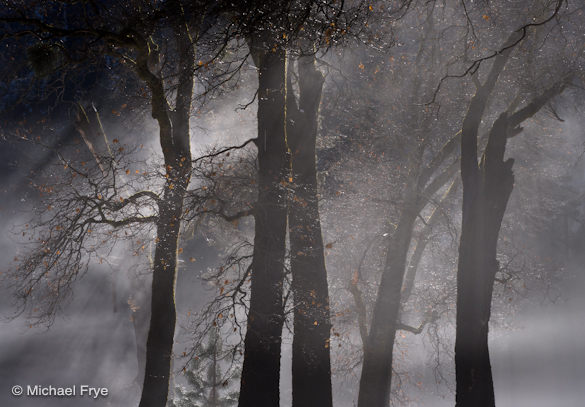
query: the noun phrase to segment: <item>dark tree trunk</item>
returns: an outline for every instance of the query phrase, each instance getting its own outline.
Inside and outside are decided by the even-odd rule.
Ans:
[[[455,353],[456,375],[456,407],[493,407],[495,403],[491,368],[488,345],[488,335],[493,286],[496,274],[499,268],[496,258],[498,235],[507,204],[512,191],[514,179],[512,171],[513,159],[503,161],[508,129],[507,115],[503,114],[496,121],[490,133],[488,144],[478,171],[470,172],[462,168],[462,175],[464,180],[462,229],[459,256],[457,280],[458,293],[457,300],[457,320]]]
[[[364,345],[364,358],[359,386],[358,407],[387,407],[389,404],[392,374],[393,349],[401,304],[401,289],[405,272],[407,254],[411,239],[414,222],[417,216],[418,210],[415,205],[404,205],[398,225],[388,245],[384,269],[378,291],[367,341]]]
[[[512,114],[505,112],[500,115],[491,128],[484,154],[478,166],[478,130],[488,99],[507,60],[511,51],[510,47],[496,57],[485,83],[479,87],[471,102],[463,123],[461,142],[461,176],[463,187],[462,227],[459,251],[457,278],[457,306],[455,356],[456,380],[456,407],[495,407],[495,399],[488,344],[489,324],[494,280],[499,268],[497,260],[497,243],[502,221],[514,184],[513,159],[504,160],[507,139],[521,132],[520,124],[535,114],[553,97],[563,91],[570,78],[563,79],[534,99],[523,108]],[[509,45],[519,34],[514,32],[507,41]]]
[[[177,270],[178,246],[184,199],[191,175],[190,129],[189,124],[193,86],[194,48],[186,25],[179,22],[174,29],[179,54],[175,107],[172,113],[167,101],[162,80],[150,71],[148,59],[150,55],[146,44],[141,47],[137,56],[136,68],[139,75],[148,85],[152,94],[152,115],[159,123],[159,135],[166,173],[166,180],[163,196],[158,202],[159,215],[157,223],[157,235],[153,269],[151,307],[151,317],[146,348],[146,361],[144,381],[139,407],[165,407],[167,402],[171,372],[174,335],[176,319],[175,298],[175,283]],[[180,16],[180,5],[172,0],[171,4]]]
[[[366,328],[364,322],[360,323],[360,331],[362,338],[367,337],[363,344],[364,358],[360,380],[358,407],[386,407],[389,403],[391,393],[393,350],[396,332],[402,325],[399,320],[401,305],[407,300],[414,285],[415,273],[428,239],[424,234],[430,232],[430,228],[437,220],[436,212],[429,220],[428,228],[423,234],[407,268],[407,257],[412,238],[414,224],[421,211],[427,204],[429,198],[438,192],[454,175],[457,168],[457,160],[432,178],[433,173],[437,171],[452,152],[452,143],[448,142],[427,167],[421,168],[421,160],[425,145],[421,144],[412,159],[413,176],[405,193],[398,225],[388,243],[385,264],[374,307],[369,333],[365,335]],[[356,304],[359,312],[364,316],[365,312],[358,290],[354,288],[352,293],[356,299]],[[417,329],[408,329],[414,333],[420,333],[427,321]],[[423,132],[428,133],[428,122],[423,127]],[[448,192],[443,199],[448,197]],[[454,191],[453,187],[448,191]]]
[[[183,204],[183,193],[169,189],[167,184],[167,192],[160,206],[160,219],[157,225],[157,237],[158,241],[155,253],[153,272],[150,328],[148,333],[145,376],[140,407],[161,407],[166,405],[171,371],[172,353],[176,317],[175,300],[174,302],[178,241],[181,215]]]
[[[399,320],[401,307],[405,300],[402,294],[407,267],[407,257],[412,238],[414,225],[418,215],[425,206],[429,197],[434,195],[454,174],[457,167],[452,164],[431,180],[431,176],[449,155],[449,149],[440,152],[429,167],[421,168],[421,162],[424,146],[422,143],[412,157],[412,177],[405,192],[397,228],[388,242],[385,264],[373,311],[369,332],[363,346],[364,354],[358,398],[358,407],[385,407],[389,405],[392,383],[393,348],[397,329],[402,325]],[[419,260],[411,259],[413,268],[409,270],[410,281],[406,285],[413,285],[415,272]],[[421,132],[427,133],[429,122],[424,120]],[[419,256],[421,256],[426,242],[421,244]],[[366,330],[360,326],[360,332]],[[364,307],[358,304],[358,308]]]
[[[488,331],[494,278],[498,268],[496,257],[497,238],[505,208],[513,185],[512,162],[503,162],[508,126],[505,116],[501,116],[494,124],[489,136],[485,156],[478,166],[478,131],[488,100],[507,61],[511,52],[511,46],[495,58],[484,84],[478,86],[477,92],[472,99],[462,125],[461,146],[461,176],[463,188],[462,219],[462,228],[460,240],[457,279],[457,305],[455,358],[456,380],[456,407],[493,407],[495,402],[488,346]],[[506,43],[511,44],[518,34],[513,32]],[[490,145],[498,147],[496,152],[490,152]],[[500,175],[502,179],[486,179]]]
[[[488,345],[489,324],[493,286],[499,267],[497,260],[497,245],[500,228],[507,204],[513,189],[514,179],[512,169],[513,159],[504,160],[507,139],[521,131],[520,124],[540,110],[549,100],[564,89],[569,80],[563,80],[538,96],[524,108],[511,115],[505,112],[495,121],[490,132],[487,145],[481,163],[477,166],[476,155],[470,148],[477,148],[466,137],[471,132],[464,130],[462,140],[461,174],[463,182],[463,216],[457,279],[458,294],[457,301],[457,320],[455,354],[456,374],[456,407],[491,407],[495,405],[495,401]]]
[[[292,356],[292,393],[293,407],[332,406],[330,354],[329,344],[331,323],[330,319],[327,274],[325,266],[324,250],[318,205],[316,159],[316,140],[318,129],[318,115],[324,78],[315,65],[313,57],[302,57],[298,59],[299,82],[299,105],[297,109],[292,93],[288,95],[287,115],[291,119],[288,123],[288,137],[292,151],[292,162],[294,194],[289,202],[289,230],[291,257],[292,285],[294,300],[294,332]]]
[[[165,407],[167,400],[172,361],[172,352],[176,319],[175,298],[175,282],[176,278],[179,234],[183,209],[183,199],[190,180],[190,167],[191,163],[189,133],[181,123],[188,120],[188,109],[183,120],[178,119],[174,122],[175,128],[172,133],[173,137],[168,134],[161,136],[162,144],[168,176],[163,196],[159,203],[159,218],[157,222],[157,236],[153,268],[150,324],[146,348],[146,359],[145,374],[140,407]],[[172,148],[166,143],[173,139]]]
[[[274,407],[279,405],[279,381],[282,327],[284,318],[283,301],[284,258],[287,216],[285,180],[288,166],[285,127],[286,67],[286,52],[278,47],[273,52],[271,43],[254,38],[251,42],[251,52],[259,72],[258,105],[258,138],[257,142],[259,167],[258,182],[258,198],[255,213],[255,232],[251,279],[251,291],[250,304],[245,341],[245,348],[239,400],[239,407]]]

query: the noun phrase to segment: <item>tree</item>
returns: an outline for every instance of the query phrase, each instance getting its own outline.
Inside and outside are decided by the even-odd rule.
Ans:
[[[206,345],[201,344],[195,348],[195,356],[184,369],[188,387],[177,386],[175,399],[170,401],[168,407],[229,407],[237,405],[237,392],[230,392],[229,380],[239,379],[239,372],[229,367],[225,373],[222,372],[222,364],[224,355],[222,355],[222,340],[218,327],[208,333],[208,341]]]
[[[323,262],[322,243],[318,226],[318,211],[315,198],[314,145],[316,134],[317,112],[321,92],[316,92],[306,100],[306,90],[302,88],[299,103],[307,103],[310,110],[305,117],[297,115],[309,133],[307,150],[303,153],[292,150],[293,136],[286,133],[289,127],[287,106],[295,106],[287,101],[287,94],[293,90],[287,88],[288,54],[298,39],[317,45],[335,42],[348,33],[363,16],[364,4],[360,2],[350,8],[330,2],[320,3],[311,0],[298,2],[285,1],[261,6],[255,15],[262,16],[264,29],[248,37],[250,52],[258,73],[258,136],[256,143],[258,150],[258,198],[254,209],[255,219],[254,252],[251,267],[250,303],[246,335],[239,406],[272,406],[279,403],[279,381],[282,329],[285,317],[283,295],[287,215],[291,215],[291,247],[299,243],[295,233],[303,227],[311,229],[312,239],[317,246],[314,252],[316,269],[303,271],[297,255],[292,261],[296,306],[305,301],[312,290],[324,312],[311,322],[312,326],[301,322],[299,312],[295,318],[296,335],[295,367],[317,373],[319,385],[311,390],[314,400],[329,406],[332,402],[328,350],[323,351],[329,336],[327,279]],[[295,193],[307,188],[312,214],[300,224],[297,211],[288,212],[287,189],[295,179],[296,174],[302,183],[295,186]],[[304,404],[309,393],[306,382],[297,373],[293,398]],[[315,70],[306,69],[299,74],[315,79],[319,74]],[[320,354],[317,364],[301,363],[313,354]],[[295,154],[299,159],[297,168],[291,158]],[[307,272],[314,273],[315,277],[307,278]],[[312,85],[323,86],[318,80]],[[306,249],[308,241],[300,245]],[[310,339],[303,345],[303,337]]]
[[[54,311],[60,295],[87,266],[88,242],[94,227],[109,227],[115,230],[129,226],[154,224],[156,229],[155,251],[152,265],[153,275],[150,325],[146,349],[146,369],[140,406],[164,406],[167,399],[176,315],[174,297],[179,235],[183,216],[183,202],[191,177],[190,117],[193,97],[194,74],[203,64],[196,65],[196,42],[209,33],[202,23],[211,8],[205,3],[188,3],[173,0],[157,4],[146,2],[132,2],[124,5],[107,2],[91,3],[42,2],[31,6],[7,0],[0,21],[7,27],[8,37],[36,36],[40,49],[59,50],[70,67],[101,58],[115,58],[118,64],[126,66],[147,87],[142,92],[148,97],[152,115],[159,127],[159,138],[164,164],[164,182],[159,193],[148,190],[133,191],[124,197],[127,190],[118,184],[117,163],[115,158],[103,158],[98,167],[108,164],[104,172],[95,168],[92,174],[78,168],[62,157],[63,164],[87,183],[64,198],[58,198],[58,214],[40,225],[48,227],[40,243],[41,249],[23,261],[17,272],[20,276],[20,292],[25,298],[48,282],[53,294],[46,316]],[[213,60],[216,50],[225,50],[228,42],[222,32],[220,47],[216,48],[214,41],[207,41],[202,54]],[[44,56],[53,55],[43,51]]]
[[[553,86],[536,97],[523,108],[516,110],[514,106],[500,114],[491,127],[483,156],[478,165],[478,131],[488,99],[512,51],[511,44],[517,41],[519,35],[516,31],[508,39],[501,54],[496,57],[484,83],[478,85],[478,89],[471,101],[462,126],[461,147],[461,176],[463,184],[463,198],[462,225],[457,278],[458,293],[457,300],[457,327],[455,353],[457,388],[456,403],[457,407],[470,406],[494,406],[495,402],[488,346],[488,334],[493,288],[496,274],[499,270],[499,264],[496,257],[498,238],[502,221],[514,184],[513,159],[504,160],[507,140],[521,132],[520,124],[535,114],[552,98],[562,92],[568,83],[568,78],[563,78]]]
[[[542,109],[551,114],[543,126],[527,125],[538,137],[547,138],[566,111],[556,112],[550,101],[570,83],[564,75],[578,51],[552,52],[551,38],[579,45],[579,10],[570,13],[562,34],[529,35],[540,20],[531,21],[502,44],[501,34],[515,29],[517,14],[550,13],[549,4],[538,0],[507,12],[500,5],[399,2],[400,25],[393,22],[395,3],[316,1],[241,2],[131,1],[56,2],[3,1],[8,7],[0,12],[1,40],[22,65],[4,88],[27,100],[36,98],[26,86],[53,93],[57,104],[72,99],[77,117],[73,130],[54,144],[23,124],[14,125],[21,135],[47,147],[54,165],[43,167],[30,184],[43,196],[21,239],[29,239],[29,252],[17,255],[20,267],[9,278],[29,315],[50,322],[80,277],[125,243],[129,254],[147,257],[143,268],[153,270],[150,331],[140,334],[141,318],[134,318],[140,374],[146,371],[141,405],[162,405],[168,397],[176,404],[216,404],[230,389],[219,377],[228,362],[242,366],[240,381],[239,405],[273,406],[281,402],[282,329],[292,326],[292,396],[294,406],[333,406],[336,385],[362,407],[404,402],[404,364],[423,376],[404,348],[431,339],[436,347],[440,332],[445,334],[444,350],[456,330],[457,398],[461,406],[494,402],[487,341],[489,316],[509,298],[496,297],[522,287],[515,269],[523,266],[513,250],[538,239],[522,235],[547,225],[561,194],[546,185],[545,192],[557,197],[539,208],[528,204],[540,186],[518,186],[524,196],[512,195],[512,164],[506,154],[532,162],[541,146],[517,146],[519,127]],[[190,389],[180,389],[176,398],[167,396],[175,348],[175,279],[192,233],[214,242],[210,253],[225,255],[218,267],[207,262],[183,265],[199,269],[213,299],[203,310],[193,330],[199,344],[182,356],[193,359],[185,373]],[[240,128],[231,131],[248,140],[191,157],[190,126],[207,123],[202,103],[232,83],[258,113],[252,137]],[[140,146],[144,140],[125,134],[107,138],[96,113],[111,110],[123,116],[135,111],[148,129],[154,123],[160,148],[151,158]],[[461,167],[464,191],[462,237],[458,237],[458,181],[455,174]],[[88,86],[105,80],[112,82],[111,94],[96,102]],[[232,95],[211,104],[222,107],[217,122],[228,123]],[[457,328],[454,319],[457,240],[460,244]],[[534,247],[519,255],[523,258],[551,251]],[[155,121],[150,123],[140,114],[146,103]],[[427,335],[419,342],[400,331]],[[134,294],[128,305],[145,310]],[[185,283],[183,293],[202,288]],[[340,366],[353,374],[334,376]],[[567,147],[554,152],[562,162]],[[29,50],[16,55],[16,44]],[[450,372],[439,365],[434,372]],[[4,52],[0,60],[11,65]]]
[[[299,92],[298,105],[292,90],[287,95],[287,133],[291,150],[292,184],[292,196],[289,201],[289,226],[292,285],[294,301],[294,330],[292,358],[293,406],[306,406],[311,405],[332,406],[330,354],[330,332],[331,326],[327,274],[325,266],[324,247],[319,214],[316,160],[316,143],[318,132],[318,117],[324,78],[321,72],[317,69],[314,55],[305,55],[298,58],[298,86]]]
[[[419,328],[411,327],[402,321],[401,309],[408,299],[431,226],[439,217],[437,211],[454,193],[445,193],[442,198],[434,199],[453,179],[456,173],[458,160],[455,152],[459,135],[448,135],[433,127],[435,111],[424,107],[421,102],[426,98],[433,79],[433,67],[441,63],[436,51],[438,47],[433,37],[438,30],[434,26],[434,6],[422,11],[420,20],[405,18],[405,25],[414,24],[422,26],[419,40],[414,47],[403,52],[401,60],[410,59],[397,68],[382,70],[380,59],[371,61],[376,67],[372,82],[393,81],[410,72],[416,72],[404,86],[407,90],[396,90],[391,101],[407,100],[406,107],[396,114],[392,112],[393,105],[387,102],[383,106],[388,110],[384,113],[393,125],[394,130],[382,130],[385,134],[379,137],[387,141],[387,145],[379,148],[391,158],[380,158],[381,165],[388,169],[399,163],[403,171],[387,171],[385,181],[392,194],[391,199],[379,197],[382,202],[392,205],[396,212],[386,209],[383,235],[386,239],[373,239],[367,244],[357,270],[353,271],[349,289],[356,305],[363,348],[363,362],[360,379],[358,406],[384,406],[389,403],[392,386],[393,356],[396,333],[400,329],[420,334],[427,322],[436,320],[436,314],[427,311]],[[364,259],[375,240],[385,246],[377,290],[369,321],[367,309],[362,293],[358,286],[362,280],[361,270]],[[418,218],[429,227],[418,232],[416,248],[409,257],[409,249],[413,247],[414,234]],[[436,206],[426,221],[423,217],[432,205]],[[403,156],[398,158],[392,148],[403,150]],[[404,143],[401,135],[408,137],[410,142]],[[392,143],[394,137],[403,143]],[[446,188],[453,191],[457,188]]]
[[[287,173],[285,134],[286,57],[285,50],[279,46],[273,51],[272,47],[273,33],[266,33],[250,39],[251,53],[258,71],[258,138],[256,142],[258,149],[258,198],[255,207],[255,225],[250,304],[245,342],[245,349],[239,401],[239,406],[269,406],[278,404],[279,394],[280,350],[282,325],[284,321],[282,296],[286,227],[286,204],[285,195],[281,189]]]

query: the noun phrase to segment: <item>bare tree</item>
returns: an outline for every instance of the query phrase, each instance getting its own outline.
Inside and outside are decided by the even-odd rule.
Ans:
[[[159,5],[148,2],[131,2],[127,4],[91,3],[62,3],[51,5],[45,2],[29,6],[17,1],[5,1],[0,21],[7,27],[8,36],[15,38],[31,36],[44,48],[59,51],[70,67],[105,56],[112,57],[129,68],[146,87],[152,115],[159,127],[159,140],[164,160],[164,182],[159,191],[135,191],[124,197],[116,182],[115,161],[111,158],[109,170],[96,179],[66,161],[65,165],[75,174],[85,179],[89,189],[71,193],[59,201],[61,211],[73,211],[74,215],[52,217],[54,224],[40,224],[48,227],[47,236],[41,239],[41,250],[34,253],[22,263],[18,271],[26,277],[21,279],[21,292],[29,294],[38,287],[44,287],[49,278],[53,298],[57,298],[87,266],[87,237],[96,225],[117,229],[152,223],[156,229],[153,269],[151,313],[146,352],[145,374],[140,406],[164,406],[167,400],[176,316],[174,297],[180,227],[183,216],[183,202],[191,177],[190,120],[195,72],[205,64],[196,64],[196,43],[209,32],[202,19],[210,9],[205,3],[184,3],[172,0]],[[217,55],[214,41],[209,41],[204,51],[212,61]],[[219,50],[225,49],[228,40],[222,35]],[[55,310],[54,302],[49,302],[48,313]],[[49,13],[44,17],[38,11],[43,9]],[[145,200],[150,210],[144,208]]]
[[[313,405],[332,406],[330,354],[330,332],[331,326],[327,274],[325,266],[324,247],[319,213],[316,159],[316,144],[319,123],[318,118],[324,79],[322,73],[317,69],[314,55],[300,56],[297,61],[299,97],[297,101],[290,85],[291,92],[287,93],[287,129],[291,151],[293,189],[289,204],[289,225],[291,260],[292,287],[294,299],[294,330],[292,364],[293,386],[293,405],[299,406]]]
[[[463,205],[461,241],[459,249],[457,311],[457,329],[455,351],[457,390],[457,406],[494,406],[495,402],[488,346],[488,334],[493,288],[496,274],[500,268],[496,258],[498,238],[502,221],[514,184],[513,159],[504,160],[507,140],[522,131],[520,124],[535,114],[555,96],[562,92],[569,82],[569,78],[563,78],[557,83],[534,98],[524,107],[517,110],[514,105],[499,115],[490,129],[486,148],[478,165],[478,131],[488,100],[513,48],[508,48],[495,58],[492,66],[483,84],[478,84],[478,89],[471,101],[462,126],[461,149],[461,174],[463,185]],[[514,32],[508,39],[507,44],[515,42],[519,34]]]

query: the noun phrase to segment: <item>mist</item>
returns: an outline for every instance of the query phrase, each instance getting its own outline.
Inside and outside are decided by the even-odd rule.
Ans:
[[[0,15],[0,250],[0,406],[127,406],[154,407],[221,406],[454,407],[582,406],[585,399],[585,311],[584,234],[585,159],[583,7],[566,1],[475,2],[357,1],[350,3],[298,1],[253,6],[228,2],[141,1],[127,5],[106,0],[84,4],[6,1]],[[76,388],[76,396],[31,396],[27,387]],[[83,385],[108,391],[95,399],[78,394]]]

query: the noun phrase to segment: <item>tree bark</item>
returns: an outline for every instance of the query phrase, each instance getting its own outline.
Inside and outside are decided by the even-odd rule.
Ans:
[[[166,193],[160,208],[160,219],[157,225],[157,236],[158,242],[155,252],[153,272],[151,311],[151,317],[147,343],[146,365],[143,389],[140,407],[162,407],[166,405],[171,371],[172,353],[176,316],[175,303],[174,299],[179,229],[183,203],[183,193]]]
[[[297,109],[292,93],[288,95],[287,115],[295,121],[288,120],[288,135],[292,152],[292,163],[294,194],[289,202],[289,232],[291,256],[292,285],[294,300],[294,333],[292,355],[292,393],[293,407],[332,406],[330,351],[329,347],[331,323],[330,318],[327,274],[325,265],[324,250],[318,204],[316,160],[316,140],[318,129],[318,116],[324,77],[316,67],[314,56],[303,56],[298,59],[299,83],[299,105]]]
[[[387,407],[389,404],[392,374],[393,349],[401,304],[401,290],[405,270],[407,254],[412,235],[413,226],[418,213],[415,205],[403,205],[399,223],[388,245],[385,264],[374,308],[367,341],[364,345],[364,358],[360,380],[358,400],[358,407]],[[413,202],[408,198],[405,202]]]
[[[282,327],[284,319],[283,300],[284,259],[287,216],[286,193],[287,152],[285,122],[286,76],[286,52],[279,47],[273,50],[270,41],[255,37],[251,41],[251,52],[258,71],[259,84],[258,93],[258,138],[257,142],[259,167],[258,182],[258,201],[255,212],[255,232],[251,279],[251,293],[246,335],[244,344],[245,348],[239,400],[239,407],[273,407],[279,405],[279,381]]]
[[[405,192],[397,228],[388,242],[385,264],[375,303],[369,332],[363,345],[364,354],[358,399],[358,407],[386,407],[389,403],[391,391],[393,352],[396,330],[406,328],[399,320],[401,306],[410,294],[410,290],[414,284],[416,268],[420,259],[411,258],[412,268],[408,268],[409,281],[405,282],[407,271],[407,257],[412,238],[415,221],[428,202],[429,198],[438,192],[455,174],[457,161],[450,165],[431,180],[432,176],[449,156],[452,151],[451,143],[447,143],[447,148],[442,149],[427,167],[422,168],[420,162],[425,145],[420,145],[412,161],[413,168],[416,168]],[[419,254],[415,251],[414,255],[421,257],[427,241],[421,243]],[[424,324],[418,330],[408,329],[412,332],[419,333]],[[429,131],[427,122],[423,127],[425,132]],[[403,287],[407,287],[406,296],[403,296]],[[354,287],[352,292],[354,296],[359,295]],[[366,330],[360,325],[360,332]],[[356,304],[360,308],[364,308],[360,304]]]
[[[489,324],[494,280],[499,268],[497,257],[497,243],[502,221],[514,184],[513,159],[504,160],[507,139],[521,132],[520,124],[540,110],[550,99],[561,92],[567,84],[567,79],[563,79],[534,99],[525,107],[512,114],[505,112],[498,117],[491,128],[484,153],[478,166],[477,136],[480,123],[489,97],[510,53],[509,49],[496,58],[485,83],[479,87],[471,102],[463,124],[461,143],[461,176],[463,187],[462,226],[457,275],[457,307],[455,357],[456,379],[456,407],[495,407],[495,399],[488,344]]]
[[[139,50],[136,69],[139,75],[148,85],[152,94],[152,115],[159,123],[159,137],[164,159],[167,180],[165,184],[163,196],[159,203],[159,215],[156,227],[157,233],[153,270],[150,324],[146,348],[146,361],[144,382],[139,407],[165,407],[167,402],[171,372],[174,335],[176,319],[175,296],[179,235],[183,209],[183,201],[191,176],[191,159],[189,122],[193,89],[194,47],[186,23],[179,23],[174,27],[179,56],[178,67],[178,78],[174,112],[168,105],[161,79],[154,75],[150,70],[148,45],[143,45]],[[180,5],[173,3],[179,13]]]
[[[488,203],[486,199],[485,160],[478,167],[478,131],[488,100],[507,61],[511,52],[510,47],[496,57],[483,85],[479,85],[476,93],[472,99],[462,125],[461,146],[461,176],[463,188],[462,220],[457,277],[457,307],[455,357],[456,379],[456,407],[482,407],[495,406],[493,384],[488,346],[488,333],[493,284],[493,279],[498,268],[495,256],[495,248],[483,246],[489,244],[486,233],[496,233],[496,245],[500,224],[490,224],[484,216]],[[504,163],[499,163],[502,171],[502,190],[490,191],[497,195],[492,198],[505,207],[511,191],[507,192],[513,181],[511,166],[503,168]],[[506,43],[511,44],[518,34],[513,32]],[[502,123],[499,118],[494,125],[498,124],[498,128]],[[504,131],[504,149],[507,136]],[[489,145],[493,132],[493,128],[488,141]]]
[[[486,150],[475,179],[467,178],[468,171],[461,170],[464,178],[463,217],[457,279],[458,294],[457,299],[457,319],[455,352],[456,374],[456,407],[486,407],[495,406],[495,401],[488,343],[488,332],[494,279],[499,267],[496,257],[498,236],[506,206],[512,191],[514,179],[512,171],[513,160],[503,160],[507,134],[507,116],[503,114],[497,119],[492,129]]]

